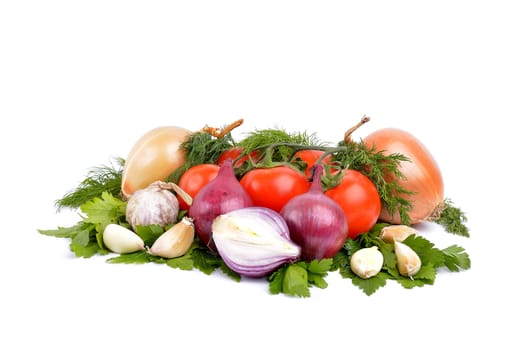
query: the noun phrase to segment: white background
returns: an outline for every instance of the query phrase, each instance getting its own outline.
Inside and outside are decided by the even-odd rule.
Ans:
[[[472,348],[477,345],[509,349],[520,347],[524,306],[523,274],[522,171],[523,129],[516,123],[525,116],[524,7],[517,1],[390,1],[386,2],[320,1],[103,1],[3,1],[0,5],[0,182],[3,187],[0,201],[2,249],[0,256],[0,348],[19,349],[33,347],[61,349],[118,348],[175,348],[186,344],[191,347],[308,349],[351,348]],[[77,213],[55,211],[54,201],[76,186],[92,166],[107,164],[113,156],[124,156],[143,133],[160,125],[179,125],[195,131],[207,124],[218,127],[242,117],[246,122],[233,135],[277,125],[291,131],[313,131],[322,139],[336,143],[364,113],[372,119],[355,134],[358,139],[381,127],[396,126],[413,133],[432,151],[442,170],[446,195],[467,213],[472,238],[455,237],[430,224],[421,229],[440,249],[454,243],[465,247],[472,258],[472,269],[459,273],[440,272],[434,285],[407,290],[392,282],[369,297],[336,273],[329,275],[327,290],[312,289],[312,298],[303,299],[269,295],[266,283],[247,281],[236,283],[222,276],[180,271],[160,265],[111,265],[100,259],[75,259],[69,251],[68,241],[39,235],[36,228],[50,229],[76,223]]]

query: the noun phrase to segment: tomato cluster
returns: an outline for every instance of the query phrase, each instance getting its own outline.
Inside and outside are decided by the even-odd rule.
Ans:
[[[316,150],[300,150],[294,156],[301,159],[306,165],[305,172],[283,165],[266,168],[254,168],[245,173],[240,179],[240,183],[251,197],[255,205],[270,208],[278,212],[292,198],[308,191],[310,187],[310,169],[317,162],[324,152]],[[343,210],[347,219],[349,227],[348,237],[354,239],[360,234],[366,232],[377,222],[381,209],[381,201],[377,189],[370,179],[358,171],[352,170],[345,170],[340,184],[326,191],[325,194],[336,202]],[[181,176],[178,185],[193,197],[209,182],[216,177],[221,164],[227,159],[235,160],[234,167],[240,167],[248,160],[249,156],[240,157],[243,149],[233,148],[222,153],[216,164],[200,164],[189,169]],[[321,161],[327,164],[331,163],[331,157],[327,156]],[[181,209],[189,208],[181,201]],[[257,155],[251,153],[252,157]]]

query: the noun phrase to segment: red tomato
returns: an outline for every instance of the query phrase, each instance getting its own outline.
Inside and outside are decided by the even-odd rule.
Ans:
[[[250,171],[245,174],[240,181],[241,184],[249,194],[253,201],[255,206],[261,206],[269,208],[279,212],[284,205],[292,198],[308,191],[310,187],[310,183],[304,174],[286,166],[278,166],[271,168],[257,168]]]
[[[220,167],[214,164],[199,164],[188,169],[180,178],[178,185],[180,187],[193,198],[195,198],[196,194],[209,182],[214,179],[217,175]],[[179,201],[181,209],[188,210],[189,206],[178,196]]]
[[[343,179],[339,185],[326,191],[325,194],[339,204],[345,213],[349,227],[348,237],[354,239],[361,234],[370,230],[377,221],[381,210],[381,201],[377,189],[370,179],[361,173],[355,170],[346,170]]]
[[[312,176],[311,172],[310,171],[311,168],[318,160],[324,153],[323,151],[319,150],[301,150],[297,152],[296,152],[294,156],[296,158],[301,158],[306,164],[306,168],[305,173],[308,177]],[[333,156],[329,155],[322,159],[322,163],[329,164],[331,161],[332,157]]]
[[[226,159],[231,159],[232,161],[238,158],[244,150],[243,148],[238,147],[234,147],[223,152],[220,156],[217,161],[217,163],[219,166],[223,164]],[[256,158],[258,152],[255,151],[250,154],[242,157],[237,160],[234,164],[234,168],[237,168],[243,165],[243,163],[247,161],[249,157]]]

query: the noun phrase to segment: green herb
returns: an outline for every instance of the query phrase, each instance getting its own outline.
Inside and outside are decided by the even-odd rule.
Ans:
[[[164,263],[164,259],[154,256],[150,254],[147,251],[144,250],[126,254],[121,254],[117,256],[112,257],[106,260],[109,263],[132,264],[142,264],[154,262],[155,263]]]
[[[184,164],[180,167],[168,177],[167,181],[177,183],[183,173],[191,167],[199,164],[216,163],[222,153],[227,150],[233,147],[234,142],[230,132],[220,138],[215,137],[206,132],[196,132],[191,134],[191,135],[181,146],[185,153],[186,160]]]
[[[269,283],[269,290],[271,294],[277,294],[282,293],[291,296],[310,297],[310,287],[315,286],[322,289],[326,288],[328,285],[324,278],[325,278],[332,267],[333,259],[323,259],[319,261],[317,259],[310,262],[299,261],[294,263],[284,265],[269,275],[268,279]]]
[[[399,211],[402,224],[408,224],[410,220],[408,214],[412,206],[412,202],[405,197],[413,193],[403,188],[396,180],[405,178],[399,168],[402,161],[411,161],[404,155],[397,153],[386,155],[382,152],[377,151],[374,147],[370,148],[362,141],[358,143],[352,142],[346,144],[342,142],[338,145],[345,151],[334,153],[334,160],[339,161],[343,167],[347,167],[358,171],[364,174],[373,182],[377,189],[384,207],[388,210],[391,215]]]
[[[103,165],[91,168],[88,172],[85,179],[77,186],[77,188],[67,193],[60,199],[55,202],[55,206],[59,209],[69,208],[76,209],[88,201],[100,196],[103,192],[107,192],[115,196],[119,196],[121,188],[122,168],[124,161],[122,158],[115,158],[113,162],[109,165]]]
[[[55,230],[37,230],[42,234],[63,238],[71,238],[70,249],[77,257],[89,258],[97,254],[103,255],[109,253],[102,243],[102,235],[105,228],[110,223],[125,224],[125,213],[126,203],[120,199],[107,192],[103,192],[101,196],[89,200],[80,206],[82,213],[82,220],[73,226],[64,228],[60,227]]]
[[[438,217],[433,221],[444,227],[447,232],[455,234],[466,237],[470,236],[469,230],[465,224],[467,220],[465,213],[458,208],[454,206],[452,201],[447,198],[444,202],[444,207],[442,211]]]
[[[244,149],[244,153],[247,154],[257,150],[262,151],[270,147],[272,148],[272,160],[276,162],[285,162],[290,160],[290,158],[297,149],[292,146],[294,145],[320,146],[324,144],[317,138],[315,134],[309,134],[305,132],[300,132],[290,133],[282,129],[262,129],[248,133],[246,137],[240,141],[238,145]]]

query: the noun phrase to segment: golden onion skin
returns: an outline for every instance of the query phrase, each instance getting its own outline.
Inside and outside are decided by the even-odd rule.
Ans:
[[[384,128],[376,131],[365,137],[363,141],[370,147],[374,144],[376,151],[384,151],[385,156],[395,153],[403,154],[411,160],[400,163],[399,170],[405,175],[406,179],[401,179],[397,180],[400,185],[407,190],[416,193],[412,195],[399,195],[409,200],[413,203],[413,207],[408,213],[411,225],[425,221],[433,216],[438,209],[442,206],[444,199],[444,185],[442,175],[438,165],[434,158],[426,146],[410,133],[400,129],[394,128]],[[398,212],[392,216],[383,206],[379,219],[394,224],[400,224],[401,220]]]
[[[163,181],[185,162],[185,154],[180,146],[190,135],[192,131],[176,126],[162,126],[153,129],[144,134],[135,144],[132,148],[127,157],[123,168],[121,189],[123,198],[128,199],[135,191],[145,188],[155,181],[159,180]]]

